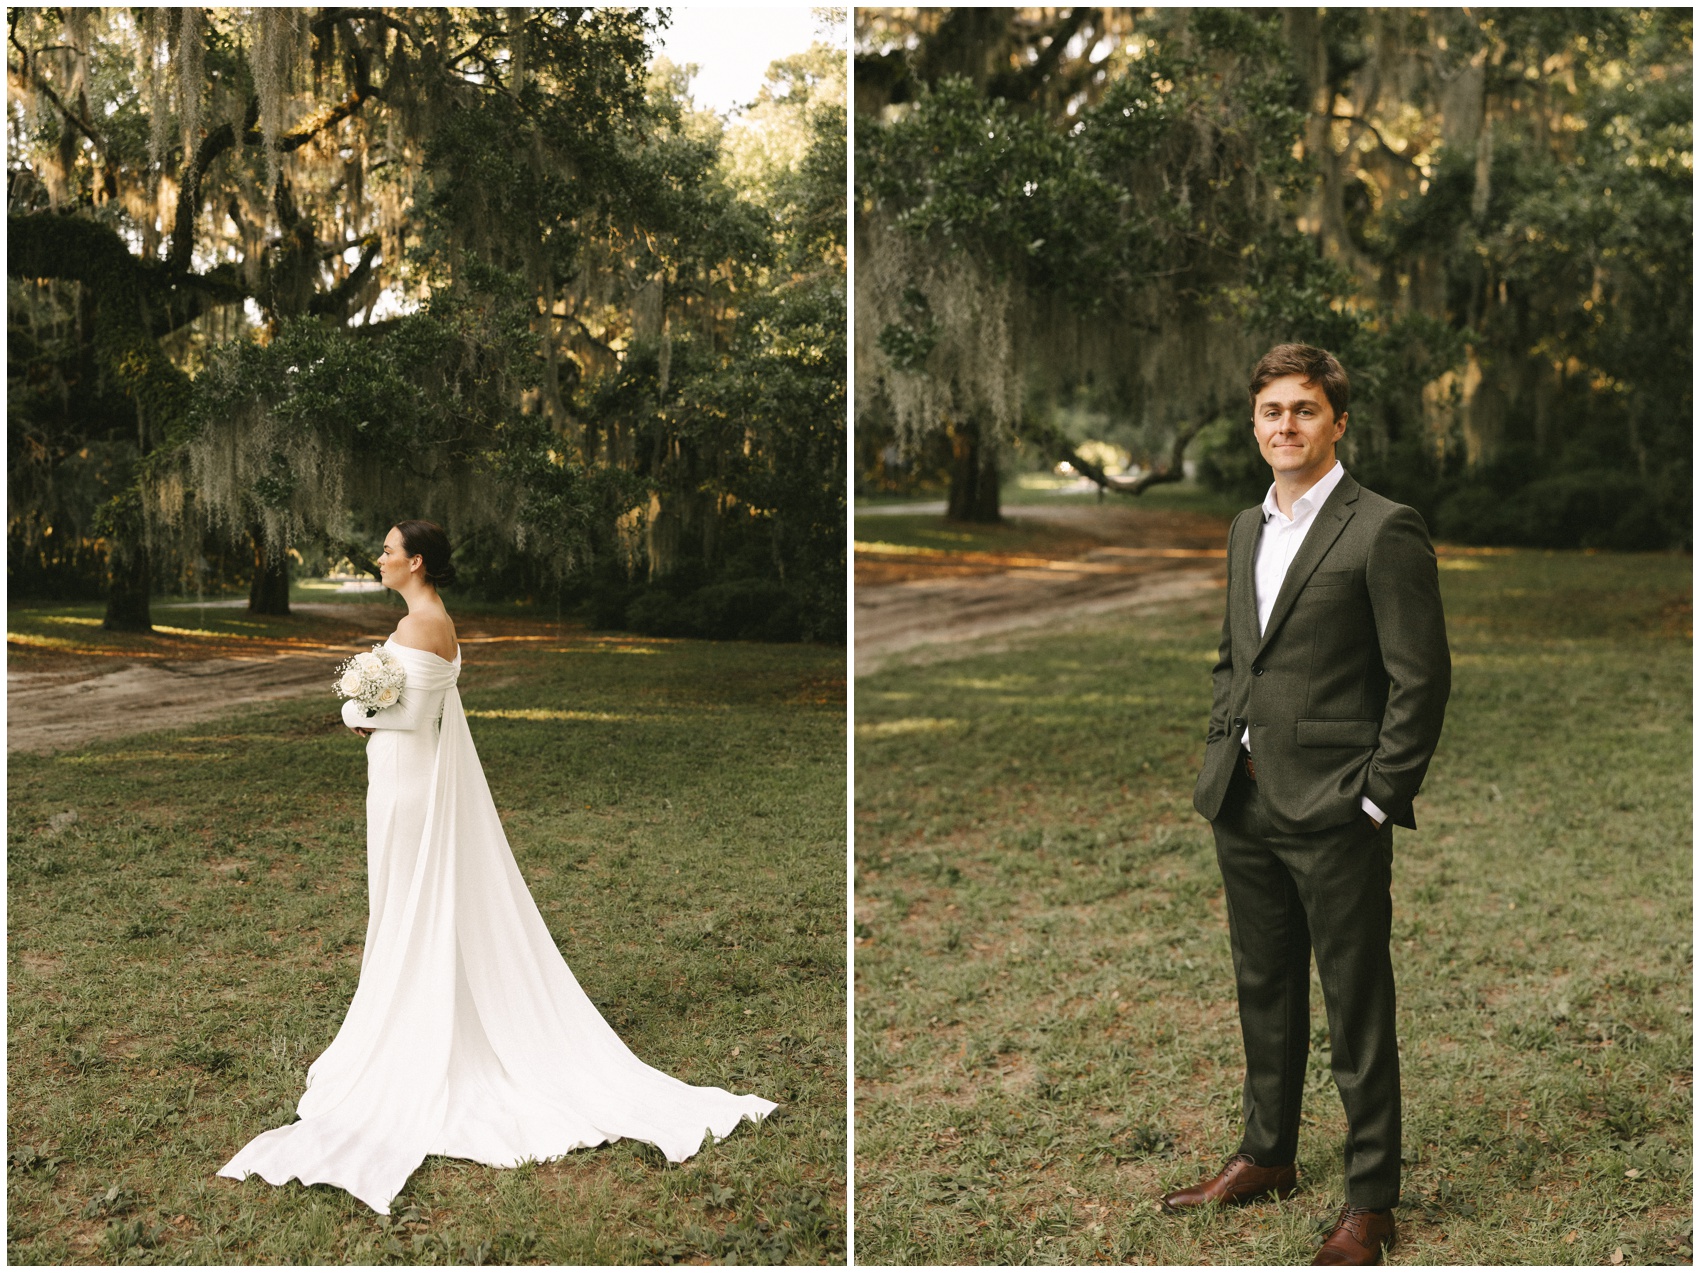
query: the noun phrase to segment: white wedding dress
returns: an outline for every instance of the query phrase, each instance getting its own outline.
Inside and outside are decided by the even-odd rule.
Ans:
[[[689,1085],[639,1061],[606,1023],[567,967],[517,869],[474,748],[456,685],[461,662],[393,642],[386,646],[406,667],[407,685],[398,704],[367,719],[351,699],[343,712],[348,723],[369,727],[367,820],[370,915],[358,987],[338,1035],[310,1068],[297,1122],[259,1134],[219,1171],[223,1177],[336,1184],[382,1214],[427,1154],[442,1154],[505,1168],[626,1137],[649,1142],[675,1163],[697,1153],[705,1135],[722,1138],[745,1116],[758,1121],[777,1107],[760,1097]]]

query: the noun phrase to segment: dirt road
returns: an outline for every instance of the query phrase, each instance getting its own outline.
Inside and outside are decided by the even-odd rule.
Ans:
[[[120,654],[74,654],[37,662],[33,670],[7,670],[7,752],[48,752],[142,732],[186,726],[216,719],[243,705],[294,697],[321,696],[327,717],[337,706],[332,690],[333,670],[345,658],[387,638],[397,613],[367,606],[331,603],[297,603],[291,612],[312,622],[303,625],[306,636],[282,639],[172,638],[180,630],[162,627],[163,637],[138,638]],[[623,642],[626,638],[566,637],[552,625],[541,635],[536,621],[472,615],[457,626],[469,662],[474,647],[486,647],[476,656],[489,673],[490,646],[518,642]],[[192,657],[197,648],[212,650],[226,657]]]
[[[857,551],[855,668],[860,675],[907,656],[948,657],[953,646],[968,640],[1105,612],[1171,605],[1209,594],[1223,585],[1226,522],[1200,515],[1123,505],[1011,506],[1006,516],[1046,524],[1064,533],[1051,540],[1053,547],[1010,552]],[[72,655],[15,660],[7,675],[7,751],[47,752],[141,732],[202,723],[246,704],[321,693],[330,707],[332,670],[341,660],[387,635],[396,615],[357,604],[296,604],[295,612],[318,621],[301,639],[208,641],[209,633],[150,639],[131,654],[95,658]],[[565,639],[535,635],[537,624],[479,617],[460,624],[462,645]],[[858,538],[877,538],[877,517],[861,512]]]
[[[234,706],[319,692],[330,702],[333,667],[354,650],[342,649],[321,655],[163,662],[127,665],[99,675],[68,680],[61,672],[10,673],[7,678],[7,751],[45,752],[80,746],[86,742],[198,723],[226,714]]]
[[[318,639],[296,642],[207,642],[224,653],[248,643],[254,648],[226,657],[67,657],[39,670],[7,670],[7,751],[44,752],[79,746],[85,742],[202,722],[227,713],[233,706],[315,693],[330,697],[333,668],[367,643],[361,635],[380,642],[386,633],[361,634],[361,629],[383,621],[368,608],[328,603],[296,605],[292,609],[346,631],[348,640]],[[188,642],[178,642],[186,654],[194,647]]]
[[[1207,595],[1224,584],[1226,523],[1217,518],[1138,507],[1097,505],[1007,507],[1008,518],[1042,522],[1097,546],[1066,553],[933,553],[908,550],[857,552],[855,670],[861,676],[911,654],[947,658],[951,647],[972,639],[1117,610],[1169,605]],[[878,516],[858,512],[858,541],[877,540]],[[931,512],[917,506],[903,512]]]

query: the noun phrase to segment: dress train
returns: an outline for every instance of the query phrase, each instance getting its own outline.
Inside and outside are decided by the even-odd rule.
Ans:
[[[310,1068],[296,1123],[263,1132],[217,1173],[239,1180],[254,1172],[275,1186],[290,1179],[340,1186],[382,1214],[427,1154],[443,1154],[505,1168],[626,1137],[646,1141],[677,1163],[697,1152],[705,1136],[724,1138],[742,1118],[761,1119],[778,1106],[760,1097],[687,1084],[643,1063],[626,1047],[583,992],[553,941],[514,861],[486,783],[456,687],[460,663],[391,642],[387,646],[406,665],[408,682],[400,703],[370,719],[368,816],[370,917],[358,988],[338,1035]]]

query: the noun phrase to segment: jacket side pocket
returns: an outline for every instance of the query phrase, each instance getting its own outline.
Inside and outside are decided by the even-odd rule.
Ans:
[[[1295,722],[1295,742],[1301,747],[1362,747],[1373,748],[1379,741],[1381,722],[1375,719],[1302,719]]]

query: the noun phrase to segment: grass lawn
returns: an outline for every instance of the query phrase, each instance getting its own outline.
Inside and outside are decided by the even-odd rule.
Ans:
[[[522,872],[581,984],[640,1058],[681,1078],[775,1098],[783,1109],[673,1168],[652,1148],[627,1141],[512,1171],[432,1157],[412,1178],[386,1221],[336,1188],[226,1181],[212,1174],[255,1133],[288,1121],[310,1063],[336,1032],[357,980],[366,914],[363,743],[341,726],[327,694],[233,712],[213,725],[134,737],[47,757],[12,755],[8,788],[8,1255],[11,1262],[253,1263],[758,1261],[841,1262],[844,1250],[844,651],[820,647],[598,638],[568,625],[559,641],[469,645],[461,687],[479,752]],[[317,628],[304,616],[265,624],[257,643]],[[59,606],[10,624],[52,633]],[[242,611],[207,612],[225,638]]]
[[[1156,619],[1101,619],[1018,639],[956,661],[889,669],[857,681],[857,1258],[864,1263],[1306,1263],[1341,1203],[1343,1118],[1329,1071],[1320,990],[1316,989],[1298,1195],[1210,1216],[1163,1217],[1155,1196],[1214,1171],[1237,1144],[1243,1064],[1221,890],[1209,829],[1189,805],[1204,738],[1220,600]],[[1442,558],[1455,681],[1445,732],[1417,808],[1418,832],[1395,832],[1394,943],[1403,1065],[1406,1167],[1394,1263],[1567,1264],[1686,1262],[1692,1259],[1691,564],[1689,557],[1460,552]]]

